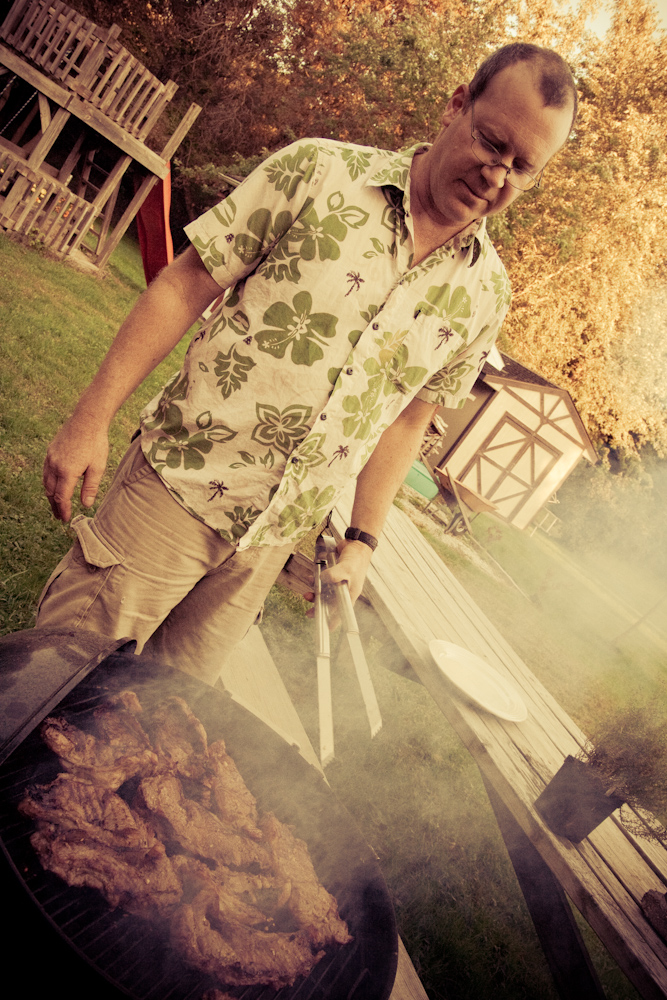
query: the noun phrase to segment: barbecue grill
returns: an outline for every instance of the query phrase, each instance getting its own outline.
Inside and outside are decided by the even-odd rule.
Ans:
[[[226,695],[181,672],[133,653],[133,643],[114,642],[77,630],[35,629],[0,638],[0,689],[3,693],[0,763],[0,840],[4,855],[4,879],[12,920],[9,943],[35,959],[25,971],[34,994],[41,977],[44,990],[63,984],[72,998],[87,997],[91,991],[100,1000],[129,996],[139,1000],[196,1000],[218,983],[174,956],[158,926],[119,909],[112,910],[94,889],[71,887],[43,869],[29,842],[33,822],[17,812],[17,805],[31,785],[51,782],[59,771],[58,758],[42,743],[38,723],[48,714],[58,713],[82,729],[100,702],[130,686],[147,709],[172,693],[185,699],[206,728],[210,742],[222,738],[261,810],[271,810],[305,840],[320,880],[335,897],[354,939],[350,945],[329,949],[308,977],[296,981],[292,987],[224,987],[230,996],[250,1000],[384,1000],[391,992],[397,964],[397,932],[392,905],[375,857],[344,807],[339,803],[320,774],[278,734]]]

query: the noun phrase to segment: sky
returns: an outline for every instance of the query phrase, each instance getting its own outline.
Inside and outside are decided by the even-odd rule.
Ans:
[[[656,8],[658,12],[660,20],[660,26],[667,30],[667,0],[653,0],[653,4]],[[601,14],[592,25],[599,34],[603,34],[610,22],[610,18],[608,14]]]

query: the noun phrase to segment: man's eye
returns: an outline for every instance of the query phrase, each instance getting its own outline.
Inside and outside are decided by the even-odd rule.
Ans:
[[[484,136],[480,135],[479,138],[481,144],[485,151],[490,154],[499,155],[497,148],[488,140]]]

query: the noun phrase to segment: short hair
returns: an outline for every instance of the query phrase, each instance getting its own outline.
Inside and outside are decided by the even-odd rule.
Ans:
[[[572,126],[574,123],[578,108],[578,98],[576,85],[570,68],[564,59],[555,51],[529,43],[512,43],[498,49],[485,59],[476,72],[469,86],[469,102],[479,98],[492,80],[503,69],[521,62],[535,63],[540,73],[539,86],[540,92],[546,107],[564,108],[571,99],[573,104]]]

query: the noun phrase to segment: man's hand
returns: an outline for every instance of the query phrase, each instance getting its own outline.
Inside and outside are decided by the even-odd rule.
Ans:
[[[72,498],[78,481],[82,476],[81,499],[83,506],[89,507],[94,503],[100,483],[106,467],[108,455],[108,436],[106,431],[93,428],[89,422],[72,417],[64,424],[51,443],[47,451],[43,469],[43,482],[45,491],[55,518],[68,522],[72,512]]]
[[[373,554],[371,548],[362,542],[342,539],[338,544],[338,556],[336,564],[322,573],[323,582],[334,585],[341,583],[347,583],[353,605],[361,594],[368,569]]]
[[[362,542],[342,539],[338,543],[337,563],[332,567],[322,571],[322,583],[328,592],[329,611],[330,617],[330,628],[334,630],[340,623],[340,618],[338,613],[334,587],[341,583],[347,583],[353,605],[361,593],[370,561],[373,553],[371,549]],[[315,602],[315,592],[303,593],[303,597],[310,602]],[[314,608],[308,608],[307,617],[314,618]]]

